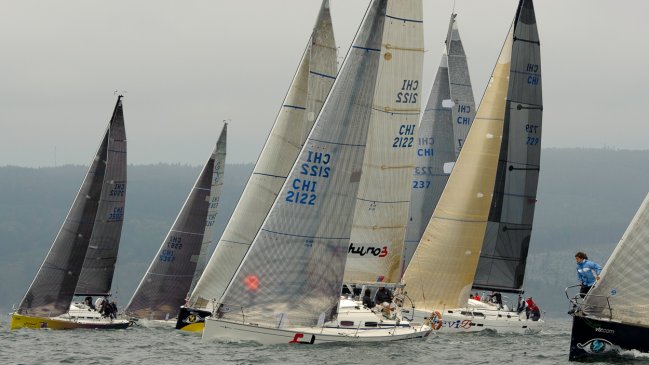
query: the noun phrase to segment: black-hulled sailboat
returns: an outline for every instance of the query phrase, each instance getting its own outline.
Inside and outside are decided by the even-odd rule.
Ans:
[[[110,295],[123,221],[126,187],[126,140],[121,95],[117,99],[113,113],[101,143],[69,212],[42,265],[16,312],[12,314],[11,329],[26,328],[72,329],[81,328],[127,328],[130,321],[115,319],[113,313],[107,309],[111,307],[107,299]],[[99,296],[98,305],[105,310],[97,309],[90,296]],[[75,296],[85,298],[84,303],[72,303]]]
[[[599,280],[583,299],[577,299],[578,308],[574,313],[569,357],[570,361],[589,359],[589,358],[616,355],[626,352],[638,351],[644,353],[649,353],[649,308],[646,304],[647,296],[647,258],[649,254],[649,196],[648,194],[603,269]]]
[[[125,309],[126,315],[151,323],[175,325],[179,307],[185,303],[186,299],[206,266],[208,249],[212,245],[214,228],[223,182],[226,152],[227,124],[225,124],[215,147],[203,168],[170,230],[153,259],[146,273]]]

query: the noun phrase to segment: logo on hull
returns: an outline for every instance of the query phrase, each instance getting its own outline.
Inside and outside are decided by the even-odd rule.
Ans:
[[[609,341],[601,338],[595,338],[590,340],[585,343],[578,343],[577,346],[578,348],[583,350],[589,354],[602,354],[620,350],[620,348]]]

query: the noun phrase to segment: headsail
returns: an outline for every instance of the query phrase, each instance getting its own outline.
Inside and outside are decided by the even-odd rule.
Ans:
[[[602,271],[599,282],[591,289],[582,307],[589,316],[604,318],[610,318],[615,321],[643,326],[649,326],[649,308],[643,303],[647,300],[646,269],[646,259],[649,253],[649,193],[635,215]]]
[[[531,0],[522,0],[518,7],[513,33],[513,39],[509,94],[501,148],[489,219],[480,258],[474,280],[474,287],[487,290],[518,292],[522,291],[527,256],[530,242],[540,167],[542,118],[542,94],[540,45],[533,5]]]
[[[418,247],[404,275],[409,295],[421,309],[457,308],[466,304],[473,281],[487,225],[497,173],[500,169],[501,147],[510,145],[503,139],[511,134],[502,130],[509,128],[523,113],[530,116],[530,125],[540,120],[540,110],[526,98],[529,93],[540,96],[540,76],[530,73],[529,68],[538,68],[538,44],[530,40],[531,29],[525,25],[534,19],[531,0],[521,0],[515,19],[504,44],[474,121],[456,164]],[[521,46],[522,42],[537,46],[535,50]],[[538,114],[526,114],[531,110]]]
[[[344,278],[345,282],[398,282],[400,277],[406,225],[410,199],[410,185],[414,155],[415,133],[420,111],[422,68],[423,70],[423,13],[421,1],[389,1],[387,8],[387,17],[382,41],[385,53],[379,64],[379,71],[368,135],[368,139],[356,204]]]
[[[370,122],[375,108],[386,97],[375,92],[382,70],[389,69],[387,65],[381,67],[381,60],[400,62],[401,53],[391,57],[391,51],[383,41],[385,24],[392,21],[393,14],[386,14],[387,0],[375,0],[371,4],[326,102],[283,188],[239,269],[222,298],[220,312],[226,318],[239,318],[242,309],[247,321],[258,323],[274,323],[274,313],[286,313],[290,325],[314,325],[320,320],[332,320],[336,314],[352,225],[351,219],[355,205]],[[402,81],[393,79],[392,95],[398,94]],[[410,1],[395,1],[402,4]]]
[[[336,51],[328,0],[324,0],[319,13],[313,32],[283,104],[253,172],[205,270],[190,297],[190,305],[205,308],[213,298],[220,298],[246,253],[286,179],[334,81],[336,73]]]
[[[84,263],[91,257],[98,257],[98,263],[85,272],[97,274],[98,279],[84,281],[89,288],[96,289],[101,292],[109,292],[124,211],[124,199],[126,188],[126,141],[121,96],[117,100],[114,111],[101,143],[67,216],[35,278],[20,305],[18,313],[36,316],[56,316],[67,312],[78,284]],[[91,254],[87,255],[89,245],[97,245]],[[107,270],[110,274],[98,272],[99,268]],[[96,255],[105,252],[104,247],[110,252],[106,255]]]
[[[443,54],[431,92],[419,126],[415,141],[416,151],[411,194],[410,215],[406,232],[404,255],[404,270],[409,263],[437,204],[468,132],[475,115],[475,106],[466,57],[461,41],[456,18],[457,14],[452,14]]]
[[[176,315],[180,306],[184,303],[192,282],[196,279],[201,257],[205,257],[213,236],[213,231],[223,180],[226,149],[227,124],[225,124],[215,147],[203,168],[173,225],[161,245],[147,271],[126,308],[125,313],[142,318],[160,320],[172,318]]]

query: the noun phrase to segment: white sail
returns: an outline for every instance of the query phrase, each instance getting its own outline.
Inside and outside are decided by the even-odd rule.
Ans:
[[[404,269],[408,265],[443,191],[453,166],[460,151],[475,115],[475,106],[466,57],[460,36],[456,18],[457,14],[452,14],[442,57],[428,101],[418,128],[418,133],[415,139],[415,167],[413,171],[410,209],[404,249]]]
[[[379,74],[372,109],[367,145],[358,192],[344,278],[345,282],[396,282],[400,280],[403,248],[410,198],[410,185],[414,156],[415,134],[420,112],[423,60],[423,11],[421,2],[404,0],[388,2],[382,46],[385,52],[379,63]]]
[[[600,280],[590,291],[585,301],[584,309],[588,315],[643,326],[649,326],[649,307],[643,303],[647,300],[647,266],[646,259],[649,254],[649,193],[635,215],[602,271]]]
[[[190,297],[190,305],[208,309],[210,300],[220,298],[246,253],[286,179],[334,81],[336,73],[336,50],[329,8],[329,0],[324,0],[319,13],[313,32],[283,104],[253,172],[233,213],[202,276],[198,281]]]
[[[444,191],[403,278],[407,286],[407,292],[420,309],[430,310],[461,307],[467,303],[484,236],[496,174],[501,143],[509,82],[513,33],[513,26],[507,37],[472,126]]]

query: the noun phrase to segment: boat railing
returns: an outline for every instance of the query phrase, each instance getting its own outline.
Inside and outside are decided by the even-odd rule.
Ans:
[[[579,293],[577,288],[581,288],[581,285],[573,285],[565,288],[565,294],[570,304],[571,308],[569,312],[571,314],[580,312],[583,314],[594,313],[603,314],[608,311],[608,318],[612,319],[613,310],[610,303],[610,297],[606,295],[598,295],[589,293],[583,294]]]

